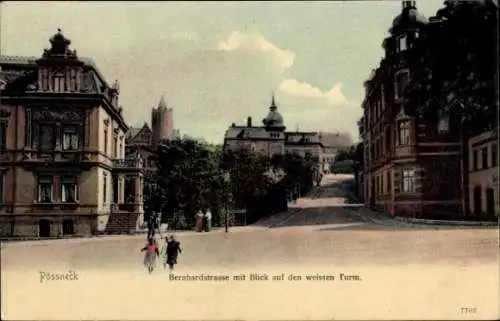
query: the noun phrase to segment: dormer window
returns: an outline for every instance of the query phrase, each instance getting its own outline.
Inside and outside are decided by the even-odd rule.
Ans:
[[[408,47],[407,46],[407,38],[406,34],[404,34],[397,37],[397,52],[401,52],[406,51]]]
[[[71,91],[73,92],[78,91],[77,72],[77,70],[73,69],[70,72],[70,80],[69,84],[70,90]]]
[[[41,81],[40,87],[42,91],[48,91],[49,89],[49,73],[48,69],[44,68],[40,70],[40,83]]]
[[[65,76],[63,72],[58,72],[54,74],[53,79],[53,91],[58,92],[64,92],[65,90]]]

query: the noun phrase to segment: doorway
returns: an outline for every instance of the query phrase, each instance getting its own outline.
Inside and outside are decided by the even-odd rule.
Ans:
[[[50,237],[50,232],[51,226],[50,221],[46,219],[43,219],[39,221],[39,237]]]
[[[475,186],[473,190],[474,209],[474,215],[478,216],[481,215],[482,209],[481,189],[481,186]]]
[[[486,212],[488,216],[494,216],[495,214],[495,210],[494,189],[492,188],[487,188],[486,191]]]
[[[73,220],[69,219],[64,219],[62,223],[63,233],[63,235],[74,234],[74,224]]]

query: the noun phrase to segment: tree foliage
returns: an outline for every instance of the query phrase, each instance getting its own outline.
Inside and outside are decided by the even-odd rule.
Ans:
[[[208,209],[212,211],[214,225],[224,223],[224,219],[233,208],[247,210],[247,224],[266,216],[287,209],[287,198],[295,191],[305,193],[311,189],[317,161],[310,156],[302,157],[293,154],[275,157],[271,160],[261,154],[252,152],[248,150],[224,151],[218,146],[187,139],[164,142],[155,153],[157,171],[147,177],[144,191],[146,212],[162,212],[162,220],[168,222],[175,227],[188,228],[194,224],[194,214],[199,210]],[[271,166],[283,169],[286,174],[283,180],[274,181],[266,175]]]
[[[496,49],[497,15],[498,8],[489,0],[482,1],[445,1],[444,7],[438,11],[436,16],[441,19],[441,23],[429,23],[422,31],[418,41],[414,48],[418,67],[413,69],[411,80],[407,89],[408,105],[408,112],[423,115],[430,115],[439,111],[445,111],[464,115],[482,130],[492,125],[496,109],[496,95],[495,78],[497,54]]]
[[[345,149],[340,150],[335,156],[335,160],[334,167],[335,163],[346,162],[351,161],[350,169],[355,173],[359,171],[363,165],[364,159],[363,143],[359,141],[359,143],[352,145]]]
[[[216,214],[231,201],[232,197],[229,193],[228,183],[224,180],[224,174],[219,167],[220,151],[212,146],[193,140],[170,140],[159,146],[154,156],[157,170],[149,180],[149,188],[144,192],[147,199],[146,209],[152,211],[161,211],[164,222],[167,218],[176,219],[181,214],[187,226],[193,225],[195,213],[200,210],[210,209]]]

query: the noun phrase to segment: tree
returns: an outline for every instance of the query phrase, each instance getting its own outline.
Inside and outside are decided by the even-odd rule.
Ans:
[[[497,54],[496,48],[497,16],[497,6],[490,0],[482,1],[445,1],[445,6],[437,12],[437,17],[442,21],[438,23],[430,23],[423,31],[414,48],[416,57],[418,57],[418,68],[412,71],[412,78],[407,89],[408,104],[407,105],[408,113],[426,116],[434,116],[438,113],[446,112],[463,116],[470,123],[470,127],[482,130],[495,125],[497,108],[495,79]]]
[[[498,101],[497,96],[496,73],[498,69],[498,52],[496,48],[498,33],[497,19],[498,7],[490,0],[481,1],[445,1],[444,7],[438,11],[436,16],[441,20],[437,23],[430,23],[423,31],[419,40],[414,47],[414,53],[418,60],[417,67],[412,72],[412,78],[406,90],[407,104],[407,113],[428,120],[447,115],[453,123],[459,122],[461,149],[461,183],[464,212],[468,207],[468,177],[467,172],[468,164],[468,137],[480,133],[497,126]],[[453,172],[453,166],[444,170]]]
[[[163,220],[169,219],[179,223],[184,229],[194,224],[194,215],[197,211],[210,208],[218,214],[219,208],[225,206],[224,202],[231,200],[223,179],[223,173],[219,167],[220,153],[207,145],[194,140],[170,140],[160,145],[155,153],[155,159],[157,170],[150,184],[156,188],[156,192],[151,193],[150,207],[156,209],[160,208],[164,216]]]

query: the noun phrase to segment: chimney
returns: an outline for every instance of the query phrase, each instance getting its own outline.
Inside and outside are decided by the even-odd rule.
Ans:
[[[252,127],[252,117],[248,117],[247,120],[247,127]]]
[[[236,125],[237,124],[233,123],[232,122],[231,127],[235,127]]]

